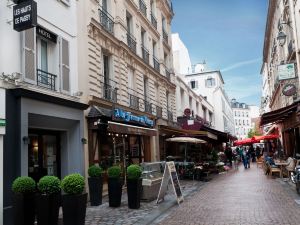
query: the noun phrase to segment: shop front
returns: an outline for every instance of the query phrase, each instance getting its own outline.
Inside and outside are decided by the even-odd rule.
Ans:
[[[0,129],[0,224],[3,224],[3,193],[4,195],[3,188],[3,140],[5,133],[6,120],[5,113],[5,89],[0,88]]]
[[[152,157],[153,139],[157,134],[157,130],[153,128],[154,126],[154,120],[150,119],[144,115],[138,115],[120,108],[109,109],[96,106],[91,106],[87,119],[88,119],[89,145],[89,166],[97,163],[106,170],[109,167],[113,165],[120,165],[125,170],[126,167],[133,163],[138,164],[144,162],[151,162]]]
[[[19,176],[30,176],[37,182],[42,176],[49,175],[54,175],[62,178],[71,173],[79,173],[84,175],[84,148],[82,140],[84,139],[83,128],[84,116],[83,112],[88,106],[75,100],[66,99],[52,96],[30,90],[20,88],[6,91],[6,118],[8,122],[6,128],[6,134],[4,138],[4,192],[7,193],[4,197],[4,220],[6,224],[10,224],[12,218],[11,213],[11,185],[14,179]]]

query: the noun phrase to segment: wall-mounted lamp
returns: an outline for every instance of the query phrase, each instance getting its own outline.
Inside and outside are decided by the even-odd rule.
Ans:
[[[283,46],[285,44],[287,35],[282,31],[281,30],[278,34],[277,39],[279,43],[280,46]]]
[[[85,138],[81,138],[82,145],[83,144],[87,144],[87,139]]]
[[[28,136],[24,136],[22,139],[24,144],[27,145],[28,145],[30,140]]]

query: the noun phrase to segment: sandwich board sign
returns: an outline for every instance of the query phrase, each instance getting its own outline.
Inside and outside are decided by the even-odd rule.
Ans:
[[[173,188],[177,201],[178,205],[179,204],[183,201],[183,197],[176,170],[175,165],[173,161],[169,162],[166,162],[163,176],[159,192],[157,200],[157,204],[163,201],[164,199],[164,197],[168,188],[168,184],[170,183],[170,179],[173,187]]]

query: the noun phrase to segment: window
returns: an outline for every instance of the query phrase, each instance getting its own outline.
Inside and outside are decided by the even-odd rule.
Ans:
[[[211,122],[212,124],[213,119],[213,115],[210,111],[209,114],[209,122]]]
[[[155,41],[153,41],[152,44],[153,53],[153,57],[156,57],[156,53],[157,49],[156,50],[157,46],[157,45]]]
[[[148,88],[148,79],[145,75],[144,78],[144,94],[145,100],[147,100]]]
[[[126,12],[126,19],[127,31],[130,35],[131,34],[133,33],[132,26],[132,17],[130,13],[128,12]]]
[[[204,107],[202,107],[203,113],[203,118],[206,122],[207,115],[206,117],[207,111],[208,110]]]
[[[190,95],[189,100],[189,107],[191,111],[192,109],[192,97]]]
[[[110,59],[109,61],[109,56],[105,55],[103,55],[103,69],[104,83],[105,85],[109,85],[110,77],[109,63]]]
[[[146,32],[142,27],[141,30],[141,43],[144,48],[145,46],[145,42]]]
[[[107,0],[102,0],[102,9],[106,11],[107,13],[108,11],[108,5]]]
[[[210,78],[206,79],[205,83],[206,87],[214,87],[215,85],[215,79],[213,78]]]

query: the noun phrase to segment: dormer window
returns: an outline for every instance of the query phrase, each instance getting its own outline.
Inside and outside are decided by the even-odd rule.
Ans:
[[[210,77],[206,79],[205,82],[206,87],[211,88],[209,87],[214,87],[215,85],[215,79],[211,77]]]
[[[198,81],[192,80],[191,79],[190,84],[191,89],[197,89],[198,87]]]

